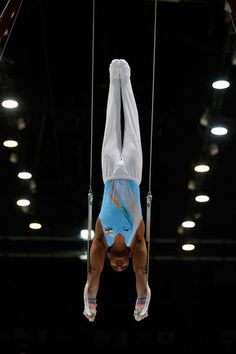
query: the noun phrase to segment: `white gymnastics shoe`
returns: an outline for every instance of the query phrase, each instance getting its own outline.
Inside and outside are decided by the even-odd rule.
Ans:
[[[131,70],[129,65],[126,60],[122,59],[120,59],[120,75],[121,81],[125,82],[126,81],[130,78],[131,74]]]
[[[111,63],[110,64],[109,68],[110,76],[110,81],[114,81],[115,79],[115,81],[120,79],[120,60],[118,59],[113,59]]]

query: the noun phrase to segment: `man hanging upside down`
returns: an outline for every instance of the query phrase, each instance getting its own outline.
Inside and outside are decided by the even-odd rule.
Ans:
[[[140,186],[142,175],[142,152],[138,113],[130,79],[130,67],[124,59],[114,59],[109,66],[110,80],[106,116],[106,122],[102,150],[102,169],[104,188],[102,206],[95,227],[95,234],[90,251],[90,261],[91,269],[84,290],[84,314],[89,321],[94,321],[97,310],[97,304],[96,299],[98,291],[100,276],[104,266],[106,252],[112,268],[119,273],[123,271],[128,267],[131,257],[136,280],[137,299],[135,304],[134,315],[135,320],[140,321],[148,316],[148,310],[151,294],[146,273],[147,257],[147,250],[145,238],[145,229],[140,200]],[[124,120],[124,137],[122,146],[121,127],[121,103],[123,104]]]

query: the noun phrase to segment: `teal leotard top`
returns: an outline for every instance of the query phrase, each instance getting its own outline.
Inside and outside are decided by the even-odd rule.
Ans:
[[[138,183],[136,181],[125,179],[114,179],[112,180],[108,180],[105,185],[101,209],[99,217],[108,246],[112,246],[115,236],[120,232],[125,238],[126,246],[130,246],[142,218],[142,212],[140,198],[140,191]]]

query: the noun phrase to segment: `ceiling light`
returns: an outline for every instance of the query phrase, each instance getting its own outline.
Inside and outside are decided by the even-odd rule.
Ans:
[[[182,227],[187,228],[191,228],[195,227],[195,222],[190,220],[189,220],[182,222]]]
[[[29,206],[30,205],[30,201],[27,199],[18,199],[20,200],[16,200],[18,201],[16,202],[18,206],[25,207],[25,206]]]
[[[86,253],[79,255],[79,259],[82,260],[87,260],[87,253]]]
[[[18,142],[16,140],[8,139],[10,140],[5,140],[3,143],[4,146],[8,148],[13,148],[18,146]]]
[[[212,83],[212,87],[216,89],[225,89],[229,87],[230,85],[230,83],[226,80],[216,80],[216,81]]]
[[[16,100],[12,99],[9,99],[2,101],[2,107],[9,109],[13,109],[17,107],[18,106],[18,102]]]
[[[38,229],[41,229],[42,225],[41,224],[36,222],[33,222],[29,224],[29,227],[32,229],[36,229],[34,230]]]
[[[214,127],[211,129],[211,133],[215,135],[223,135],[227,134],[228,130],[224,127],[223,127],[217,126],[219,127]]]
[[[81,230],[80,234],[80,238],[84,240],[88,240],[88,230],[86,229],[82,229],[84,230]],[[94,236],[94,232],[92,229],[91,231],[91,236],[92,240]]]
[[[185,251],[191,251],[195,249],[195,245],[191,244],[184,244],[183,246],[182,244],[182,249]]]
[[[194,169],[196,172],[200,172],[201,173],[206,172],[210,170],[209,166],[204,164],[202,164],[195,166]]]
[[[18,177],[21,179],[30,179],[32,176],[32,174],[28,172],[25,171],[23,172],[24,171],[18,173]]]
[[[201,194],[202,195],[198,195],[195,197],[195,201],[199,202],[203,203],[201,202],[205,202],[209,201],[210,197],[209,199],[209,196]]]

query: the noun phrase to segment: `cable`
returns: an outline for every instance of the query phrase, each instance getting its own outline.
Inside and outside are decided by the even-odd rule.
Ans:
[[[0,26],[1,24],[0,43],[2,39],[2,38],[7,30],[9,25],[12,20],[13,16],[14,17],[13,22],[11,26],[4,45],[2,50],[0,54],[0,62],[2,58],[4,53],[13,28],[20,9],[22,4],[23,0],[19,1],[13,1],[9,0],[2,13],[0,17]]]
[[[90,171],[89,182],[88,203],[88,229],[87,250],[87,278],[90,271],[90,246],[92,238],[91,236],[92,228],[92,211],[93,201],[92,180],[92,173],[93,167],[92,163],[93,157],[93,133],[94,99],[94,46],[95,24],[95,0],[93,0],[93,6],[92,13],[93,11],[92,28],[92,50],[91,71],[91,113],[90,122],[91,126],[90,133]]]
[[[149,174],[149,178],[148,193],[146,199],[146,203],[147,207],[146,212],[146,233],[147,253],[148,255],[146,271],[147,273],[147,278],[149,274],[149,270],[150,248],[150,238],[151,216],[151,207],[152,197],[151,188],[152,166],[152,158],[153,136],[153,121],[154,109],[155,77],[155,73],[156,51],[156,28],[157,6],[157,0],[155,0],[154,24],[153,49],[153,66],[152,87],[152,92],[151,113],[151,118],[150,139],[150,147]]]
[[[233,28],[235,33],[236,33],[236,28],[233,17],[232,17],[230,4],[229,3],[227,0],[225,0],[225,8],[226,12],[228,12]]]

